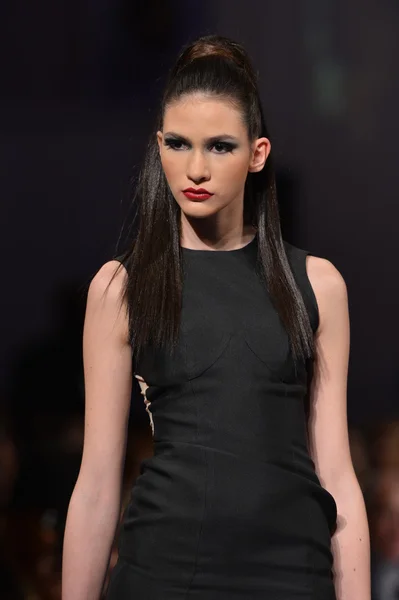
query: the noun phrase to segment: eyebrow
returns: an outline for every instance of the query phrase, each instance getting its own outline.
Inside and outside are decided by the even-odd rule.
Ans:
[[[226,141],[230,141],[238,143],[239,142],[238,138],[235,137],[229,134],[222,134],[214,136],[205,139],[206,144],[211,144],[221,140]],[[174,132],[166,132],[163,137],[173,137],[188,143],[191,143],[191,141],[183,136]]]

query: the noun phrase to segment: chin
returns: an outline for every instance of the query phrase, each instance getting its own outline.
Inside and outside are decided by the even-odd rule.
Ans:
[[[182,208],[182,213],[184,214],[187,219],[202,219],[209,218],[217,214],[217,211],[195,210],[183,210]]]
[[[210,206],[209,200],[205,200],[201,202],[197,201],[193,201],[187,200],[188,201],[178,202],[181,211],[186,217],[200,218],[211,216],[218,213],[221,207]]]

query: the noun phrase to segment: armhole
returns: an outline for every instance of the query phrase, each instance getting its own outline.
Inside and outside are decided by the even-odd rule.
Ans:
[[[320,320],[319,309],[316,297],[308,275],[307,266],[307,256],[313,255],[309,250],[301,249],[285,242],[286,246],[287,255],[290,260],[292,270],[297,283],[302,295],[305,305],[307,309],[311,326],[314,334],[316,332],[319,326]]]
[[[110,260],[113,260],[119,263],[118,267],[117,268],[118,271],[122,269],[124,269],[126,273],[127,272],[126,263],[126,257],[124,254],[122,254],[115,256]],[[133,357],[133,344],[131,338],[130,340],[130,344],[132,359],[132,368],[134,372]],[[129,332],[129,336],[130,338],[130,334]]]
[[[125,266],[126,260],[125,256],[120,254],[120,255],[115,256],[111,259],[120,263],[126,270],[126,264]]]
[[[303,265],[303,276],[306,283],[307,292],[312,309],[311,325],[314,333],[316,333],[320,323],[320,316],[318,304],[316,296],[312,285],[308,275],[307,266],[307,257],[312,255],[312,253],[308,251],[303,251],[304,256],[302,261]]]

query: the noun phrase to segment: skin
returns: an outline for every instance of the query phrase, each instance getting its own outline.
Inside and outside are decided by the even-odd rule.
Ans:
[[[83,340],[86,400],[84,447],[80,473],[70,501],[64,541],[63,566],[63,600],[98,600],[105,576],[115,531],[120,517],[121,487],[125,456],[132,381],[131,349],[129,342],[127,311],[119,308],[119,299],[127,274],[123,266],[105,294],[106,287],[120,262],[110,261],[103,265],[91,281],[88,295]],[[162,131],[157,132],[160,156],[169,186],[181,209],[182,227],[182,245],[194,249],[227,250],[239,248],[249,242],[254,232],[243,225],[243,199],[246,174],[263,169],[270,152],[270,142],[266,137],[250,141],[239,112],[230,104],[219,99],[197,95],[187,97],[167,107]],[[363,499],[351,461],[346,415],[346,390],[349,349],[349,321],[347,292],[344,280],[332,263],[322,258],[309,256],[305,266],[317,300],[321,322],[315,337],[317,361],[311,391],[312,414],[309,425],[309,449],[322,484],[335,498],[338,510],[338,531],[333,537],[335,580],[338,600],[370,599],[368,527]],[[207,138],[223,133],[234,136],[237,145],[231,153],[222,153],[220,144],[210,147]],[[215,195],[200,203],[187,199],[181,191],[188,187],[204,187]],[[171,131],[185,137],[186,143],[173,149],[164,144]]]
[[[88,293],[83,338],[83,348],[85,391],[85,422],[83,455],[79,474],[70,500],[64,538],[62,576],[62,600],[98,600],[105,580],[112,544],[120,516],[121,490],[127,439],[127,428],[132,387],[131,354],[128,332],[128,323],[126,311],[119,308],[119,300],[126,273],[124,268],[119,271],[105,294],[106,287],[120,262],[110,261],[102,266],[91,281]]]
[[[201,94],[194,94],[180,99],[167,107],[164,115],[163,130],[157,132],[157,137],[162,165],[168,184],[176,201],[181,209],[182,233],[181,245],[192,249],[225,250],[238,248],[248,243],[254,234],[254,230],[243,225],[243,213],[244,187],[248,172],[258,172],[263,168],[271,150],[270,141],[264,137],[250,141],[240,112],[227,101]],[[202,187],[215,194],[210,199],[200,202],[188,199],[181,191],[189,187],[198,188]],[[186,142],[174,142],[172,146],[168,145],[172,137],[172,133],[182,136]],[[209,144],[208,139],[215,136],[220,138],[220,142]],[[231,152],[222,144],[227,141],[234,145]],[[228,134],[232,139],[223,138],[221,134]]]
[[[334,557],[334,576],[337,600],[351,600],[355,598],[370,600],[371,594],[370,567],[370,545],[368,524],[364,500],[359,483],[355,474],[351,457],[347,421],[347,380],[350,344],[350,330],[347,289],[343,277],[331,262],[323,258],[307,256],[307,273],[315,294],[319,310],[320,320],[318,329],[315,335],[316,357],[315,369],[310,391],[311,413],[309,425],[309,449],[322,485],[333,495],[337,505],[337,530],[332,538],[332,549]]]

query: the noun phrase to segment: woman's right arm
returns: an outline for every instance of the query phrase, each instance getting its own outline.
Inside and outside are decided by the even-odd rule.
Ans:
[[[122,481],[125,457],[128,421],[132,386],[131,347],[129,343],[127,312],[125,306],[120,307],[120,295],[124,279],[127,275],[125,268],[121,268],[106,292],[106,287],[119,262],[110,260],[100,269],[91,282],[88,293],[83,336],[83,350],[85,393],[85,418],[83,455],[79,473],[69,504],[64,540],[62,574],[62,600],[100,600],[109,560],[110,553],[120,514]]]

